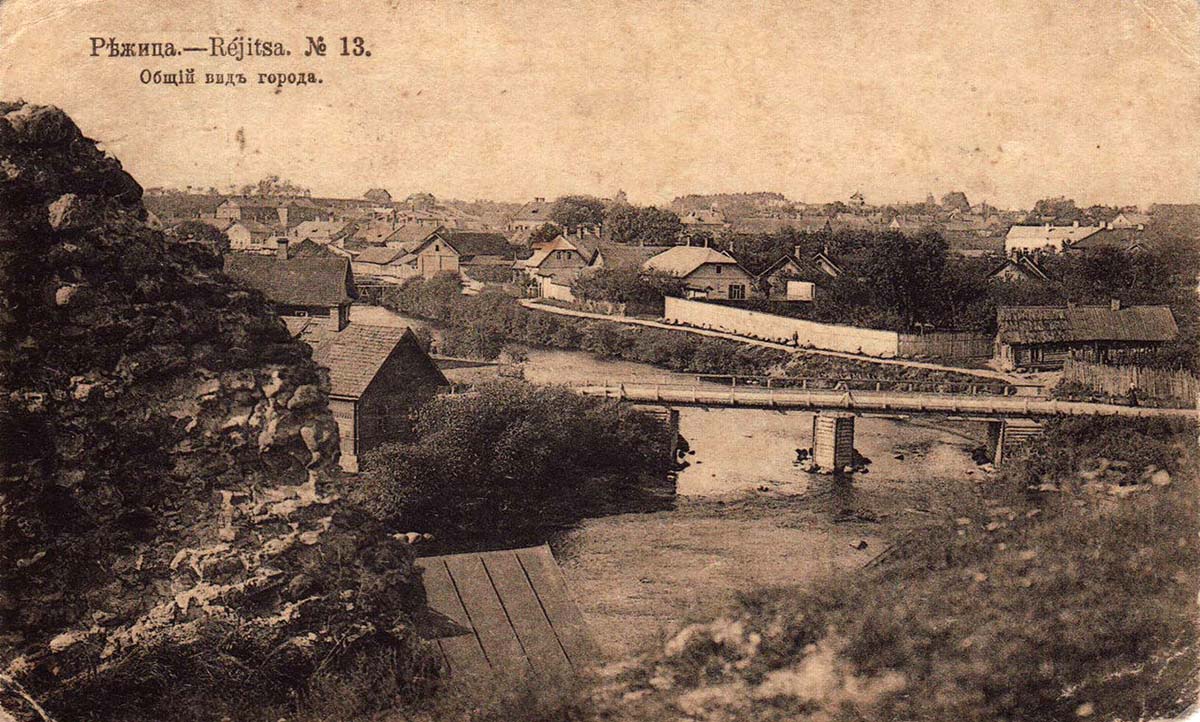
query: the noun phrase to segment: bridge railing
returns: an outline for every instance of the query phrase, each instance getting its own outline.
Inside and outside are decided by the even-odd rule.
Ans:
[[[888,379],[868,377],[805,377],[751,376],[716,374],[696,374],[697,383],[708,383],[734,387],[755,387],[771,389],[832,390],[861,391],[885,391],[963,395],[1040,396],[1043,392],[1042,386],[1035,384],[1012,384],[999,381],[990,382],[982,379],[968,381]]]

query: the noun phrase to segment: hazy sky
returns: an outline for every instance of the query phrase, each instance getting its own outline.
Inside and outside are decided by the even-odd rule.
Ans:
[[[807,202],[843,199],[860,188],[870,201],[917,200],[961,188],[974,201],[1027,206],[1041,196],[1065,194],[1081,202],[1200,201],[1200,14],[1194,0],[867,2],[819,0],[808,2],[405,2],[63,2],[59,0],[8,0],[0,6],[0,95],[61,106],[145,185],[240,185],[274,172],[327,195],[353,195],[379,185],[399,196],[422,189],[447,197],[514,200],[571,193],[610,195],[623,188],[635,202],[665,202],[680,193],[773,190]],[[295,54],[286,58],[91,58],[89,35],[206,46],[209,34],[254,36],[283,42]],[[158,87],[139,83],[140,69],[172,71],[186,66],[209,72],[243,71],[252,78],[247,87]],[[363,35],[373,53],[370,59],[303,58],[305,35]],[[313,70],[324,83],[273,90],[254,84],[257,72]]]

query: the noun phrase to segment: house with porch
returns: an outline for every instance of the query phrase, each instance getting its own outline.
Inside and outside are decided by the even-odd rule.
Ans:
[[[1105,306],[1033,306],[1001,307],[997,309],[997,335],[995,343],[995,358],[1002,369],[1049,370],[1061,368],[1068,357],[1095,363],[1116,363],[1152,350],[1178,337],[1178,328],[1169,306],[1136,306],[1124,307],[1115,300]]]

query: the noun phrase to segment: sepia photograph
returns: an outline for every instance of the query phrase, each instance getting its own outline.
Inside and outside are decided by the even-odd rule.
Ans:
[[[1200,718],[1200,7],[1198,0],[157,0],[0,0],[0,722],[1173,722]]]

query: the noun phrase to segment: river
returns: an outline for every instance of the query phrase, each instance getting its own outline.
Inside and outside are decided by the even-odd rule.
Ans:
[[[812,413],[745,409],[715,409],[680,408],[680,432],[695,452],[688,458],[689,466],[679,473],[676,492],[682,496],[710,497],[762,488],[786,494],[807,492],[812,476],[795,468],[796,449],[811,447]],[[941,474],[962,478],[976,472],[970,451],[985,442],[984,424],[915,418],[903,420],[864,416],[856,419],[856,449],[871,461],[868,472],[880,481],[905,482],[927,476],[931,467]],[[536,384],[598,383],[610,378],[665,383],[695,383],[695,375],[676,373],[637,362],[602,359],[585,352],[529,348],[523,370],[525,379]],[[430,328],[430,323],[400,315],[381,307],[353,306],[350,321],[376,325],[403,325]],[[455,369],[446,373],[455,381],[468,381],[495,376],[495,368]]]

